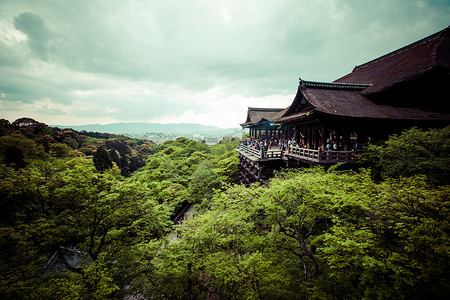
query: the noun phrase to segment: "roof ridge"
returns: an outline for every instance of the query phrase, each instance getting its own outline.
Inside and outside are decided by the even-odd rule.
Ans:
[[[285,108],[264,108],[252,107],[248,107],[248,110],[264,111],[271,111],[278,110],[282,110]]]
[[[362,90],[370,86],[370,84],[363,84],[343,83],[330,83],[322,82],[308,81],[302,80],[300,77],[300,86],[303,88],[309,87],[316,88],[340,89],[353,90]]]
[[[384,60],[399,54],[411,49],[419,46],[434,40],[440,37],[447,30],[449,30],[450,26],[442,30],[412,43],[393,51],[379,57],[367,62],[360,65],[354,67],[353,72],[357,71],[366,67],[373,64]]]

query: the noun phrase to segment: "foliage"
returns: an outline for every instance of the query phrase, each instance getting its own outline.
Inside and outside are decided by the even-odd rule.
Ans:
[[[189,140],[185,138],[179,138],[174,141],[166,141],[152,149],[152,153],[148,158],[146,166],[134,174],[133,179],[139,182],[153,183],[152,185],[158,186],[171,196],[174,213],[175,216],[187,202],[194,203],[199,203],[210,200],[216,189],[224,189],[228,184],[237,182],[238,172],[238,157],[234,149],[237,145],[237,142],[233,140],[228,142],[224,141],[211,147],[199,142]]]
[[[167,245],[156,257],[155,264],[158,280],[147,286],[154,295],[161,290],[161,297],[209,297],[214,295],[222,298],[249,299],[265,298],[288,299],[309,298],[316,299],[382,299],[405,298],[419,299],[428,296],[442,300],[449,291],[449,252],[449,187],[429,187],[424,177],[392,179],[379,183],[373,182],[369,171],[353,172],[326,172],[322,169],[313,169],[282,173],[265,186],[234,186],[213,196],[207,205],[197,206],[195,218],[187,220],[178,233],[181,238]]]
[[[13,135],[4,136],[0,137],[0,157],[4,158],[6,148],[10,147],[14,147],[20,150],[24,156],[25,162],[34,159],[45,157],[45,153],[43,148],[34,141],[25,137],[20,134],[11,134]]]
[[[108,169],[112,168],[113,164],[111,158],[109,154],[103,147],[99,147],[95,153],[94,152],[93,159],[94,165],[97,170],[101,172],[103,172]]]
[[[79,134],[70,130],[49,132],[47,127],[33,120],[25,119],[11,124],[2,120],[0,179],[0,298],[5,299],[29,298],[94,299],[116,298],[187,299],[421,299],[425,298],[444,299],[450,292],[449,187],[442,179],[448,168],[448,129],[432,131],[411,130],[393,137],[383,145],[371,146],[364,159],[372,159],[372,168],[353,171],[317,168],[281,172],[269,182],[248,186],[236,185],[239,160],[235,150],[238,141],[229,139],[211,147],[182,137],[151,148],[148,143],[108,136],[80,138]],[[194,204],[193,217],[185,219],[181,225],[174,225],[173,219],[185,206]],[[113,161],[110,168],[96,168],[92,155],[102,152]],[[61,255],[61,248],[75,250],[83,259],[75,263]],[[11,146],[23,152],[23,158],[10,156]],[[395,153],[413,149],[411,154]],[[59,257],[60,265],[56,265],[54,257]]]
[[[153,239],[160,237],[167,228],[169,213],[165,205],[158,204],[152,197],[150,188],[123,181],[118,175],[120,171],[116,168],[99,174],[89,160],[77,158],[65,162],[54,160],[50,162],[37,162],[22,169],[16,170],[3,165],[1,169],[1,203],[2,221],[0,231],[2,238],[1,250],[2,278],[2,289],[1,294],[8,298],[26,294],[29,286],[39,285],[41,278],[36,276],[60,245],[75,245],[95,263],[101,262],[105,265],[91,276],[91,266],[74,266],[67,269],[79,275],[80,286],[87,289],[88,296],[81,296],[88,299],[116,290],[105,286],[114,286],[118,283],[124,284],[123,279],[131,271],[130,265],[136,264],[137,259],[146,259],[137,255],[133,257],[128,256],[131,249],[151,243]],[[109,278],[117,272],[122,274],[114,283]],[[56,279],[54,288],[58,289],[60,281]]]
[[[4,151],[4,157],[3,162],[8,165],[13,165],[17,168],[21,168],[25,167],[24,155],[21,149],[14,146],[7,146]]]
[[[154,144],[150,141],[133,139],[120,135],[106,134],[108,133],[77,132],[73,130],[51,127],[30,118],[21,118],[11,123],[4,119],[0,119],[0,155],[4,155],[4,148],[9,146],[16,147],[21,150],[26,158],[31,156],[35,158],[42,157],[46,155],[50,155],[62,158],[68,156],[93,156],[99,146],[109,151],[116,150],[117,157],[114,161],[121,170],[122,176],[130,176],[130,174],[145,165],[145,160],[147,156]]]
[[[384,143],[380,145],[370,145],[363,154],[363,161],[373,169],[375,175],[381,176],[382,178],[391,177],[397,178],[402,177],[408,177],[420,174],[426,175],[431,182],[444,185],[448,183],[450,164],[450,125],[445,128],[424,130],[413,128],[404,131],[398,135],[393,135]]]
[[[208,146],[184,138],[166,144],[174,150],[169,154],[161,151],[150,156],[147,167],[128,178],[122,177],[124,164],[129,172],[143,163],[137,151],[150,151],[146,143],[136,143],[137,148],[130,147],[134,142],[121,140],[116,137],[103,143],[96,140],[82,140],[72,131],[56,131],[62,135],[41,135],[37,138],[31,133],[34,122],[20,122],[21,129],[27,130],[27,136],[16,133],[14,125],[5,123],[10,131],[0,138],[1,161],[0,168],[0,263],[2,270],[0,277],[0,298],[5,299],[28,298],[34,299],[51,298],[68,298],[100,299],[143,294],[146,281],[155,280],[152,262],[161,247],[161,240],[165,233],[171,230],[172,222],[171,218],[183,204],[212,197],[213,189],[220,186],[216,170],[218,163]],[[83,263],[72,264],[60,254],[60,247],[77,250],[83,258]],[[74,142],[83,144],[86,153],[92,149],[95,159],[73,148]],[[9,152],[13,146],[24,154],[13,162]],[[61,265],[55,269],[53,258],[59,255]],[[99,153],[108,164],[99,164]],[[108,158],[111,152],[116,164],[111,164]],[[110,145],[109,152],[102,145]],[[126,291],[123,286],[130,286]]]

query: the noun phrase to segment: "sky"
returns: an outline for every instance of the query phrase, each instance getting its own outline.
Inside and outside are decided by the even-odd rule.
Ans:
[[[263,0],[103,0],[0,0],[0,117],[12,121],[22,117],[29,117],[49,125],[65,125],[104,124],[118,122],[193,123],[229,128],[237,127],[246,120],[247,107],[285,108],[290,105],[295,96],[300,78],[311,81],[331,82],[351,72],[354,66],[359,65],[439,31],[450,25],[450,1],[430,0]]]

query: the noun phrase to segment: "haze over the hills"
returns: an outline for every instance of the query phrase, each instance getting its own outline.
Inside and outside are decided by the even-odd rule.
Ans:
[[[167,132],[176,133],[189,133],[222,132],[231,132],[240,128],[232,128],[224,129],[217,127],[198,124],[188,124],[184,123],[172,124],[148,123],[142,122],[132,122],[126,123],[122,122],[120,123],[114,123],[102,125],[103,124],[94,124],[70,126],[58,125],[51,125],[53,126],[63,128],[71,128],[79,131],[84,130],[88,131],[112,133],[118,134],[129,133],[169,133]]]

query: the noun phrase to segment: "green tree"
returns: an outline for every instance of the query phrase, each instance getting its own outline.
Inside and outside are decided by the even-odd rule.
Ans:
[[[205,200],[209,200],[214,194],[214,190],[220,186],[220,182],[218,180],[217,175],[213,168],[211,163],[209,160],[205,160],[197,166],[196,170],[189,179],[188,190],[193,203],[198,203],[205,199]]]
[[[54,158],[48,162],[34,162],[25,168],[18,170],[0,164],[0,182],[1,213],[0,232],[1,241],[0,250],[0,262],[2,267],[0,295],[4,298],[22,298],[29,293],[31,298],[39,298],[37,291],[46,279],[54,285],[46,290],[42,290],[42,294],[51,293],[66,295],[85,295],[89,298],[105,295],[115,290],[114,286],[124,284],[150,270],[139,265],[146,265],[151,256],[147,252],[146,247],[163,234],[169,224],[170,209],[165,203],[160,204],[154,199],[152,191],[147,185],[126,182],[119,176],[117,167],[99,174],[89,159],[77,158],[68,161]],[[60,245],[75,245],[95,263],[104,266],[90,275],[89,266],[78,266],[69,268],[70,276],[53,274],[40,278],[41,268],[46,265]]]
[[[49,146],[49,151],[50,155],[58,157],[66,157],[73,153],[72,149],[66,144],[62,143],[54,143]]]
[[[9,146],[4,149],[4,157],[3,162],[8,165],[9,164],[13,165],[17,168],[21,168],[25,167],[24,155],[21,149],[14,146]]]
[[[369,171],[351,172],[325,171],[321,169],[282,173],[265,186],[235,186],[213,196],[210,201],[196,206],[195,219],[188,219],[179,230],[180,239],[167,245],[156,257],[155,272],[159,279],[154,282],[153,293],[157,295],[157,290],[164,290],[168,297],[205,296],[212,293],[225,298],[247,299],[264,298],[290,299],[294,298],[331,299],[362,299],[423,298],[425,294],[441,300],[448,292],[449,231],[448,212],[449,208],[448,187],[434,187],[427,185],[423,177],[389,180],[379,183],[372,181]],[[170,287],[176,285],[170,294]]]
[[[450,192],[450,186],[433,188],[428,185],[424,177],[415,177],[396,180],[388,180],[381,184],[381,197],[372,203],[375,214],[374,224],[370,224],[378,231],[382,233],[381,240],[388,267],[391,271],[393,284],[397,293],[411,299],[417,299],[429,297],[436,299],[445,299],[450,291],[450,242],[448,238],[450,231],[450,222],[449,218],[450,206],[449,196]]]
[[[19,149],[23,153],[26,164],[32,160],[41,159],[45,158],[45,153],[43,147],[37,144],[31,139],[27,138],[20,134],[11,134],[13,135],[4,136],[0,137],[0,156],[3,160],[6,148],[9,147],[14,147]]]
[[[392,299],[396,298],[421,299],[428,297],[435,299],[444,299],[449,290],[449,281],[448,264],[450,244],[447,238],[449,230],[448,211],[450,204],[448,200],[448,188],[431,188],[422,177],[389,180],[379,184],[372,184],[367,180],[375,194],[363,201],[364,213],[360,218],[342,218],[335,220],[333,226],[322,236],[318,251],[326,260],[329,267],[324,281],[333,282],[333,289],[328,289],[331,295],[333,290],[340,292],[334,296],[374,299]]]
[[[220,181],[222,185],[227,184],[233,184],[238,182],[239,176],[239,158],[238,153],[232,150],[220,155],[215,157],[216,165],[217,165],[216,172],[218,176],[218,180]]]
[[[113,164],[110,156],[107,150],[102,147],[99,147],[93,156],[94,165],[97,170],[101,172],[103,172],[108,169],[112,168]]]
[[[278,296],[287,291],[289,287],[283,286],[281,279],[285,274],[273,254],[273,248],[267,247],[266,238],[260,234],[260,227],[256,226],[254,220],[259,220],[259,206],[251,200],[259,191],[237,186],[217,196],[212,199],[210,209],[203,211],[196,211],[196,217],[192,219],[187,219],[178,232],[181,238],[170,243],[159,253],[155,266],[157,279],[153,288],[154,295],[166,296],[170,298],[183,297],[190,299],[216,295],[227,299],[234,298],[256,299],[265,295]]]
[[[397,178],[402,177],[408,177],[420,174],[425,175],[434,183],[441,184],[448,184],[450,164],[450,125],[445,128],[424,130],[413,128],[404,131],[398,135],[393,135],[384,143],[380,145],[370,145],[364,152],[363,157],[363,161],[374,169],[375,175],[380,175],[382,178],[391,177]]]

